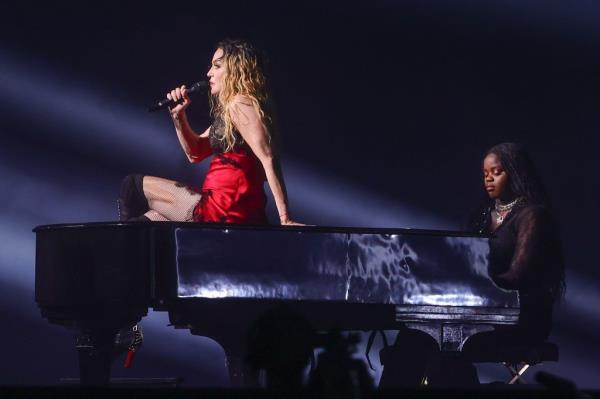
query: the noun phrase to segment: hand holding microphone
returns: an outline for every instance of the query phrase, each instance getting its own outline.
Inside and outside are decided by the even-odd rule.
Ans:
[[[167,93],[167,98],[162,100],[155,105],[149,108],[149,112],[153,112],[157,110],[169,107],[172,116],[176,116],[188,106],[192,102],[188,94],[199,92],[207,88],[207,84],[205,81],[201,81],[194,84],[189,88],[184,85],[174,89]]]
[[[171,105],[169,106],[169,110],[173,118],[177,116],[188,107],[191,102],[188,91],[185,85],[181,85],[183,86],[173,89],[169,94],[168,92],[166,96],[168,100],[171,100]]]

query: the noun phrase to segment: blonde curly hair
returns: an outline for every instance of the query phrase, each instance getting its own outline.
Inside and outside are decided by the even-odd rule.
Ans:
[[[239,40],[226,39],[218,43],[216,48],[223,50],[223,64],[225,68],[222,87],[217,96],[210,96],[211,114],[214,119],[221,118],[224,123],[224,134],[219,139],[225,142],[225,151],[232,151],[239,139],[234,133],[235,127],[232,120],[231,114],[234,97],[240,94],[250,101],[266,126],[270,125],[270,117],[266,114],[265,109],[268,98],[266,86],[266,79],[255,50],[249,43]],[[270,133],[268,128],[267,132],[270,140]]]

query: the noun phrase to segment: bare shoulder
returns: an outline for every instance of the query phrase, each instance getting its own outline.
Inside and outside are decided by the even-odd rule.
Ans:
[[[242,95],[237,94],[233,99],[230,105],[230,114],[234,122],[235,123],[244,125],[260,121],[260,116],[255,107],[252,101],[249,97]]]
[[[241,94],[238,94],[233,97],[232,102],[233,105],[244,106],[253,107],[253,103],[251,98],[245,95]]]

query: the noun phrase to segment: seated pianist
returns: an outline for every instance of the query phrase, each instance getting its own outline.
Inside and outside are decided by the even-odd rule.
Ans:
[[[478,384],[475,367],[468,362],[469,355],[482,351],[491,346],[525,345],[545,342],[551,332],[553,305],[562,297],[565,287],[564,266],[558,230],[550,211],[548,199],[541,181],[528,155],[521,146],[513,143],[502,143],[491,148],[486,154],[483,161],[484,188],[490,200],[471,227],[476,231],[491,234],[488,270],[490,276],[498,287],[508,290],[518,290],[520,301],[520,314],[518,324],[510,326],[496,326],[494,331],[475,334],[465,342],[460,356],[442,357],[436,343],[429,337],[417,331],[406,329],[399,331],[395,344],[382,350],[380,356],[384,368],[379,387],[403,387],[420,385],[426,377],[429,385],[445,386]]]

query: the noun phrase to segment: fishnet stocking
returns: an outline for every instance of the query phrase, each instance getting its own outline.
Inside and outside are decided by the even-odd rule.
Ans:
[[[193,221],[193,211],[195,207],[201,199],[201,194],[195,191],[190,187],[178,182],[158,177],[150,176],[144,176],[143,185],[144,193],[148,201],[150,210],[144,215],[153,221]]]

